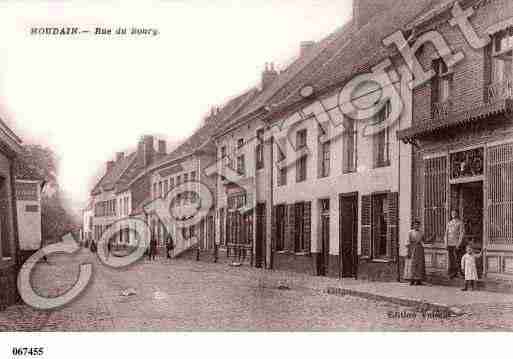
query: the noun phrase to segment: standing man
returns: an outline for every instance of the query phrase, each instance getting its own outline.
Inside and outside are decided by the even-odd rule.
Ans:
[[[451,219],[448,223],[445,233],[445,240],[447,244],[448,253],[449,257],[449,276],[451,280],[456,277],[460,271],[461,253],[461,249],[465,247],[464,239],[464,226],[463,222],[459,219],[458,212],[454,208],[451,212]]]

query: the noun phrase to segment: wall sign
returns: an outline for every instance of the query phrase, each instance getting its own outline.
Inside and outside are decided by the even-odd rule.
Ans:
[[[450,154],[451,172],[451,179],[455,179],[468,177],[479,176],[483,175],[484,163],[484,148],[478,148],[474,149]]]

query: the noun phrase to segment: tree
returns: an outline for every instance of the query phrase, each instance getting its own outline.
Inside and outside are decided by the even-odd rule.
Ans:
[[[16,178],[21,179],[37,179],[46,182],[46,189],[43,193],[41,201],[42,231],[42,237],[43,245],[57,242],[66,234],[77,228],[77,222],[73,215],[59,186],[58,179],[58,160],[54,152],[50,148],[37,145],[25,145],[23,150],[16,162]]]

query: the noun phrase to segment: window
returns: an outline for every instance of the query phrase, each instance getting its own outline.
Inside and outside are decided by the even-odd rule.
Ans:
[[[159,183],[159,198],[162,198],[163,194],[163,184],[161,180]]]
[[[285,205],[279,205],[277,206],[276,207],[276,213],[275,211],[276,219],[276,251],[283,251],[285,248],[284,244],[285,242],[285,231],[286,225],[285,227],[286,216]]]
[[[170,185],[169,183],[170,189],[174,188],[174,178],[170,178]]]
[[[296,182],[302,182],[306,180],[307,176],[307,158],[308,157],[304,156],[297,160],[296,165]]]
[[[256,146],[256,168],[261,170],[264,166],[264,154],[263,139],[264,129],[259,129],[256,134],[258,142]]]
[[[298,150],[306,147],[307,145],[307,131],[308,130],[305,129],[297,131],[296,136],[296,150]]]
[[[399,223],[398,212],[399,192],[388,192],[386,193],[376,193],[362,196],[361,201],[361,256],[367,258],[381,260],[397,260],[398,256],[398,243],[399,239],[398,228]]]
[[[389,246],[388,245],[387,235],[388,221],[388,201],[387,194],[373,196],[373,229],[374,233],[373,234],[374,258],[378,259],[387,258],[391,255]]]
[[[449,70],[444,60],[442,59],[434,60],[434,65],[437,78],[438,93],[438,97],[437,102],[441,103],[445,102],[449,100],[451,88],[452,80],[451,72]]]
[[[287,168],[284,164],[283,166],[279,168],[278,172],[277,185],[280,186],[285,186],[287,183]],[[278,163],[284,161],[286,157],[280,146],[277,146],[278,159]]]
[[[196,179],[196,172],[194,171],[190,173],[190,177],[191,181],[195,181]]]
[[[177,176],[176,184],[178,187],[181,183],[181,176]]]
[[[355,172],[357,168],[357,128],[355,120],[346,116],[344,119],[345,130],[343,134],[343,173],[348,173]]]
[[[321,144],[321,157],[320,161],[321,165],[320,172],[320,177],[325,178],[323,177],[328,177],[330,173],[330,141],[327,141]]]
[[[168,180],[166,179],[164,182],[164,188],[163,186],[164,196],[166,196],[169,190]]]
[[[0,240],[1,244],[0,251],[1,257],[6,259],[12,257],[12,240],[13,240],[11,232],[11,214],[9,210],[10,206],[10,201],[9,188],[8,183],[5,177],[0,177]]]
[[[153,199],[156,199],[157,197],[157,183],[154,183],[153,186]]]
[[[512,79],[512,59],[513,37],[513,28],[508,29],[498,33],[493,36],[492,65],[492,83],[497,83]]]
[[[221,158],[225,158],[227,153],[226,148],[226,146],[222,146],[221,149]]]
[[[388,126],[381,131],[375,134],[373,139],[374,163],[374,168],[381,167],[385,167],[390,165],[389,150],[389,130]],[[388,117],[390,113],[391,109],[390,101],[385,104],[382,110],[377,114],[375,124],[383,123]]]
[[[239,174],[240,175],[245,175],[245,160],[244,155],[241,155],[237,157],[237,171]]]
[[[238,139],[237,143],[237,147],[238,149],[242,148],[242,147],[244,144],[244,140],[245,139],[242,138]]]
[[[294,247],[294,252],[299,253],[305,252],[309,251],[309,244],[307,240],[307,235],[309,235],[306,230],[307,222],[305,207],[305,202],[301,202],[294,205],[294,214],[295,218],[294,222],[295,224]]]
[[[183,175],[183,179],[184,183],[187,182],[188,182],[189,178],[188,179],[188,174],[187,173]]]

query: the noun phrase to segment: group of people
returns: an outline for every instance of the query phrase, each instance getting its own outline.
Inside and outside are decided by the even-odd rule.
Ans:
[[[147,252],[149,261],[150,260],[156,260],[156,257],[158,253],[157,246],[158,248],[158,243],[156,238],[153,234],[150,240],[150,245]],[[171,252],[173,251],[174,247],[173,240],[171,236],[172,235],[168,235],[166,239],[166,256],[169,260],[171,257]]]
[[[465,280],[465,287],[461,290],[466,291],[470,288],[475,289],[478,276],[476,260],[481,257],[482,253],[475,253],[473,247],[465,242],[464,235],[464,223],[459,219],[457,210],[451,210],[451,219],[448,223],[446,228],[445,235],[449,257],[449,275],[452,280],[460,274]],[[405,267],[404,278],[410,281],[410,285],[422,285],[422,282],[425,278],[426,272],[425,265],[424,248],[423,244],[424,236],[420,229],[420,220],[414,220],[413,227],[409,234],[409,239],[407,259],[405,262]]]

